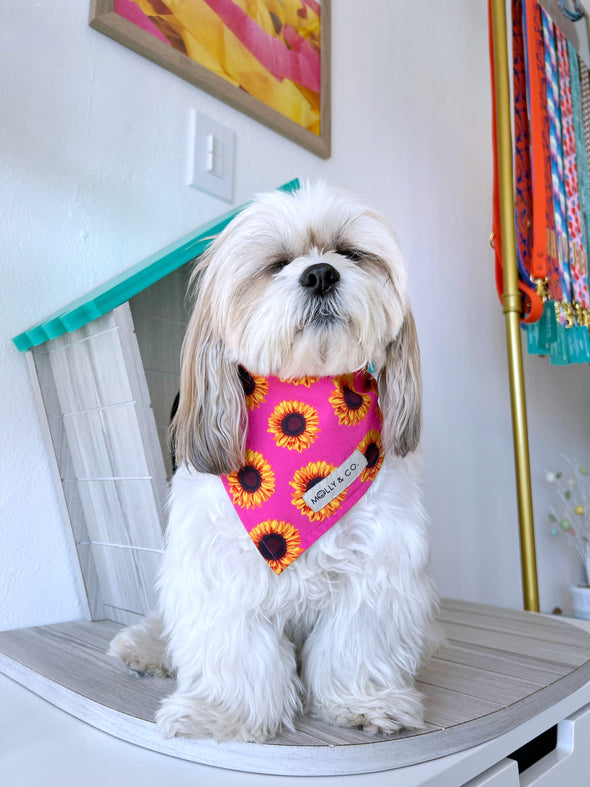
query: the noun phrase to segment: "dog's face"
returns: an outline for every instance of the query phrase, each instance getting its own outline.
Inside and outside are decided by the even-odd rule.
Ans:
[[[197,298],[183,348],[180,407],[173,426],[175,445],[181,461],[188,461],[200,470],[219,473],[239,464],[244,416],[243,406],[236,407],[235,396],[242,400],[238,371],[240,364],[254,374],[294,378],[309,375],[333,375],[352,372],[372,364],[379,376],[381,405],[387,420],[387,392],[397,397],[398,410],[413,410],[411,433],[390,438],[395,451],[403,454],[415,447],[419,426],[419,379],[418,348],[409,307],[405,266],[395,237],[384,219],[355,199],[323,183],[307,185],[293,194],[274,192],[261,196],[237,216],[212,244],[196,268]],[[206,437],[212,446],[227,432],[236,432],[232,446],[208,451],[203,443]],[[234,410],[234,417],[227,421],[227,408]]]
[[[383,364],[387,344],[397,335],[407,310],[407,281],[403,261],[393,234],[381,218],[352,198],[320,182],[292,194],[274,192],[263,196],[241,213],[214,243],[206,260],[201,291],[211,304],[211,317],[230,357],[253,373],[291,378],[307,375],[331,375],[354,371],[372,363],[378,368]]]

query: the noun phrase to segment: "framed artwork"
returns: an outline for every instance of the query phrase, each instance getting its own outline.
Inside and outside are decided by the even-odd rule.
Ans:
[[[91,0],[90,25],[166,69],[231,105],[319,156],[326,158],[330,156],[330,0]]]

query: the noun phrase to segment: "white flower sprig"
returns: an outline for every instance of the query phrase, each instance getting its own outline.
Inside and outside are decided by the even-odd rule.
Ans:
[[[586,585],[590,585],[590,507],[588,503],[589,485],[589,471],[586,465],[579,465],[566,457],[563,457],[572,470],[564,475],[561,471],[552,472],[548,471],[545,475],[545,480],[555,488],[559,502],[554,506],[550,507],[548,517],[550,525],[550,532],[553,537],[566,536],[569,544],[573,547],[584,568],[586,580]]]

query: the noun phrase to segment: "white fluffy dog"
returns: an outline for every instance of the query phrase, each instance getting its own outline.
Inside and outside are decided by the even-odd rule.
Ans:
[[[183,346],[180,405],[171,428],[179,466],[172,483],[165,551],[159,584],[160,607],[143,622],[120,632],[110,649],[134,670],[177,675],[177,690],[162,703],[156,720],[163,735],[251,741],[269,740],[304,712],[336,724],[389,733],[423,725],[422,698],[413,684],[416,673],[431,643],[436,597],[428,572],[427,521],[421,504],[416,453],[421,425],[421,384],[417,338],[409,302],[406,268],[395,237],[383,218],[350,196],[321,182],[292,193],[274,192],[262,196],[241,212],[216,239],[197,265],[194,275],[196,301]],[[247,413],[240,368],[255,375],[297,380],[308,376],[329,377],[370,369],[377,380],[382,423],[383,464],[371,486],[355,505],[279,575],[270,570],[237,515],[220,477],[244,465]]]

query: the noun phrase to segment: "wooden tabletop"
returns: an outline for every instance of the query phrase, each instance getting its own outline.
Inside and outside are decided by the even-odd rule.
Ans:
[[[298,720],[295,732],[286,732],[267,744],[219,743],[209,740],[162,739],[152,721],[160,700],[174,690],[173,680],[155,677],[137,678],[106,653],[110,640],[121,627],[118,623],[79,621],[0,633],[0,671],[64,710],[108,733],[153,750],[205,764],[251,772],[293,775],[335,775],[364,773],[395,768],[440,757],[482,743],[518,726],[590,681],[590,635],[559,619],[467,602],[447,600],[442,604],[440,618],[447,640],[419,674],[418,685],[425,697],[427,729],[377,737],[356,729],[343,729],[308,717]]]

